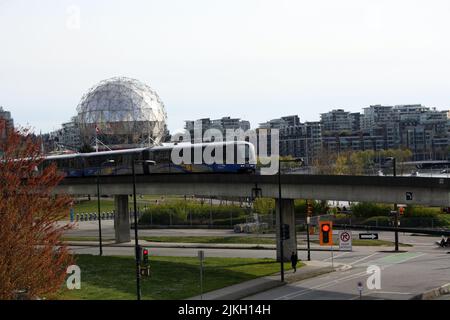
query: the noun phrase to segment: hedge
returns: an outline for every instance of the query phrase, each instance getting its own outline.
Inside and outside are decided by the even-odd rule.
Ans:
[[[172,203],[156,205],[150,205],[144,212],[139,220],[139,224],[145,225],[154,224],[168,225],[169,224],[190,224],[192,215],[192,224],[210,224],[211,214],[213,219],[213,224],[229,225],[232,217],[233,224],[245,222],[249,212],[247,210],[236,205],[216,205],[202,204],[195,201],[178,201]]]

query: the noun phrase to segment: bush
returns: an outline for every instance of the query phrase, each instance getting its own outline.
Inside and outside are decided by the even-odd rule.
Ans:
[[[391,219],[390,217],[386,216],[374,216],[367,219],[362,223],[363,225],[376,226],[392,226]]]
[[[306,200],[294,200],[294,206],[295,216],[298,218],[304,218],[306,217],[307,209],[307,205]],[[327,210],[328,206],[326,201],[312,201],[312,211],[313,215],[322,215],[327,214]]]
[[[427,218],[439,218],[437,217],[441,214],[439,208],[416,207],[414,206],[407,206],[405,210],[404,217]]]
[[[271,198],[257,198],[254,202],[254,203],[253,207],[255,212],[260,214],[265,215],[272,213],[275,209],[275,200]]]
[[[372,217],[385,216],[389,216],[391,210],[392,210],[391,206],[382,204],[379,204],[364,202],[361,203],[353,204],[352,203],[351,208],[354,217]]]
[[[167,225],[171,223],[174,224],[190,224],[191,215],[193,224],[209,224],[211,215],[215,224],[229,224],[232,216],[233,223],[239,223],[246,220],[247,212],[245,209],[235,205],[214,205],[204,204],[194,201],[178,201],[178,202],[156,205],[154,204],[149,206],[144,212],[139,220],[139,224],[147,225],[152,223],[154,224]]]

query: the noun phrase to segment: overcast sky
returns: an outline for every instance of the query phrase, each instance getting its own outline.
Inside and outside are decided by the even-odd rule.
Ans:
[[[11,111],[17,124],[28,125],[44,132],[57,128],[76,113],[76,107],[83,93],[101,80],[116,76],[126,76],[141,80],[158,92],[166,107],[171,130],[182,128],[185,120],[206,117],[232,116],[250,120],[253,128],[260,122],[285,115],[298,114],[303,122],[318,120],[321,113],[337,107],[356,112],[371,104],[399,104],[418,103],[447,110],[450,104],[450,0],[415,1],[411,0],[339,0],[322,1],[192,0],[126,1],[94,0],[0,0],[0,105]]]

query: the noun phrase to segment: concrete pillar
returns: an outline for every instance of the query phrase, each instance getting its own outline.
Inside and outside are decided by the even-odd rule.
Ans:
[[[114,225],[115,231],[115,239],[116,243],[123,243],[131,241],[130,232],[130,218],[128,204],[128,195],[114,195],[115,209]]]
[[[284,261],[290,261],[290,258],[293,251],[296,252],[297,248],[296,229],[294,206],[294,199],[281,199],[282,203],[282,216],[283,224],[289,224],[290,239],[283,241],[283,249]],[[277,261],[280,261],[281,254],[280,245],[280,225],[279,202],[276,198],[276,218],[277,254]]]

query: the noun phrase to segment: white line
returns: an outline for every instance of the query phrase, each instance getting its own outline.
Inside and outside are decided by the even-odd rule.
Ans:
[[[333,259],[335,259],[351,252],[346,252],[335,256],[333,256]],[[331,257],[327,258],[322,260],[322,261],[326,261],[331,259]]]
[[[349,263],[349,265],[353,265],[364,260],[369,258],[379,253],[377,252],[372,254],[371,254],[367,256],[352,262],[353,263]]]
[[[310,288],[306,288],[300,291],[294,292],[277,298],[274,300],[288,299],[295,296],[302,295],[302,294],[312,290],[334,285],[342,281],[350,280],[351,279],[356,277],[356,278],[366,274],[366,271],[350,275],[343,278],[338,279],[329,281],[312,287]]]

